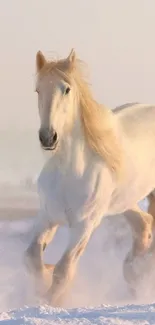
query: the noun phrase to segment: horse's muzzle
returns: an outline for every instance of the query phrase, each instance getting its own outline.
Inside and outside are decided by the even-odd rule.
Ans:
[[[52,129],[45,128],[41,128],[39,131],[39,138],[41,145],[44,150],[55,150],[57,146],[58,142],[58,137],[56,132]]]

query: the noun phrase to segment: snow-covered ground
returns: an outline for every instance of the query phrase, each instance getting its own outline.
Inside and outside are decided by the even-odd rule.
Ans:
[[[20,325],[57,325],[62,325],[66,324],[75,325],[88,325],[92,324],[99,325],[115,325],[113,324],[121,325],[140,324],[147,325],[151,325],[155,324],[155,304],[148,305],[131,305],[122,307],[118,307],[102,306],[94,308],[89,308],[63,309],[55,309],[51,307],[47,306],[31,307],[27,307],[16,310],[9,312],[4,312],[0,314],[0,320],[1,324],[6,324],[11,325],[15,324]]]
[[[100,227],[94,234],[88,245],[85,253],[81,258],[75,280],[67,298],[64,309],[56,309],[38,302],[34,294],[33,286],[33,282],[25,267],[23,260],[24,251],[28,245],[35,223],[35,219],[29,218],[23,221],[11,222],[0,222],[0,323],[10,325],[17,324],[34,324],[38,325],[55,324],[79,324],[83,325],[92,324],[155,324],[155,306],[153,303],[155,300],[155,283],[154,256],[150,254],[144,258],[139,259],[135,265],[139,273],[139,283],[137,283],[137,296],[135,300],[130,295],[128,288],[123,278],[122,270],[123,260],[131,246],[131,235],[130,230],[122,215],[105,219]],[[1,189],[0,211],[0,215],[10,213],[27,214],[36,210],[38,202],[36,194],[32,186],[26,183],[19,188]],[[67,242],[67,228],[62,228],[58,232],[54,241],[47,249],[44,258],[46,262],[55,263],[60,257]],[[143,209],[147,209],[147,200],[142,202]]]

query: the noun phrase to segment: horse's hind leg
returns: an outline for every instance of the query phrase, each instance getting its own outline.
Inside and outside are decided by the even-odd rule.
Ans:
[[[128,254],[124,262],[124,276],[126,280],[132,289],[134,288],[137,277],[133,269],[132,263],[137,256],[144,255],[148,250],[152,242],[152,237],[153,219],[152,215],[143,211],[137,206],[135,208],[127,211],[124,214],[130,224],[133,236],[133,243],[131,251]]]
[[[151,192],[147,197],[148,201],[149,201],[148,212],[150,214],[153,216],[155,222],[155,190]]]

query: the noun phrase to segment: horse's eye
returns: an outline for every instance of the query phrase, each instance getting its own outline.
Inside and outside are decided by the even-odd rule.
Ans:
[[[65,90],[65,94],[68,94],[70,91],[70,87],[67,87]]]

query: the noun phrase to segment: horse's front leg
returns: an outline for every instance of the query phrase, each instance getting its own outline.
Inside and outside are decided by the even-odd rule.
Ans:
[[[51,286],[46,295],[47,302],[54,306],[60,306],[62,303],[62,299],[66,293],[67,290],[73,278],[75,273],[78,260],[84,251],[92,233],[95,228],[93,224],[89,224],[87,220],[86,221],[82,221],[78,223],[73,227],[70,228],[70,238],[69,243],[65,252],[62,257],[56,265],[54,270],[53,277],[53,281]]]
[[[37,225],[35,225],[34,231],[34,235],[30,244],[25,253],[25,258],[26,264],[30,272],[34,277],[38,284],[38,280],[44,283],[46,280],[48,269],[44,263],[43,262],[43,252],[46,247],[52,240],[56,232],[57,228],[57,226],[52,226],[48,224],[43,224],[43,222],[39,217],[39,221]]]
[[[47,230],[43,230],[43,232],[40,232],[36,234],[35,238],[34,238],[26,251],[27,262],[28,260],[29,262],[29,266],[31,270],[37,274],[42,274],[43,271],[46,266],[46,263],[44,266],[43,259],[43,252],[47,246],[52,240],[53,239],[57,229],[57,226],[54,226]]]

